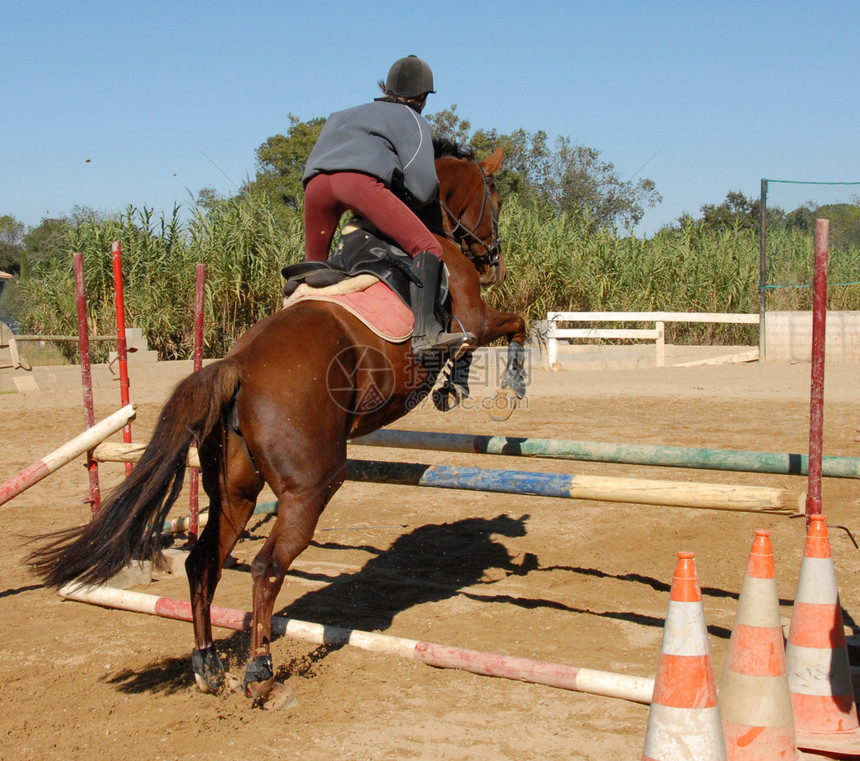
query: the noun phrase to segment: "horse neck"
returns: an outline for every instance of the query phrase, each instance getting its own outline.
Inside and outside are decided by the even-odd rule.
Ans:
[[[478,216],[484,197],[483,179],[476,170],[478,166],[467,160],[449,158],[437,161],[437,174],[439,179],[440,199],[457,219],[462,219],[474,205],[474,213],[470,216]]]
[[[437,174],[439,178],[440,200],[447,208],[453,218],[447,218],[446,223],[452,226],[457,224],[458,219],[466,229],[472,229],[482,221],[482,207],[487,214],[490,210],[485,205],[492,203],[492,199],[486,195],[487,189],[484,184],[484,179],[474,162],[462,159],[447,158],[437,161]],[[499,265],[492,267],[487,267],[479,273],[481,286],[500,285],[505,281],[506,271],[503,257],[500,253]],[[462,253],[458,250],[459,256],[465,259]]]

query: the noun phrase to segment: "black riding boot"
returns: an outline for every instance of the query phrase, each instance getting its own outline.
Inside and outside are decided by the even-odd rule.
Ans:
[[[410,284],[410,294],[415,321],[412,344],[413,354],[417,356],[424,354],[445,351],[458,346],[465,341],[474,341],[474,335],[465,332],[455,333],[446,332],[437,319],[435,313],[436,298],[441,274],[442,262],[430,252],[424,251],[415,256],[413,260],[418,275],[423,283],[423,288],[412,282]]]

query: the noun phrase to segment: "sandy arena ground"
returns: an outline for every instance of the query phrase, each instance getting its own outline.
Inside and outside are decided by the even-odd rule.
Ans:
[[[214,697],[197,692],[190,672],[191,624],[64,601],[43,588],[23,564],[25,537],[81,523],[88,518],[88,481],[81,457],[2,507],[0,626],[0,758],[9,760],[300,759],[304,761],[417,759],[554,760],[639,758],[642,750],[649,707],[635,703],[429,667],[400,657],[279,639],[273,646],[274,663],[299,702],[285,711],[258,711],[243,696]],[[296,618],[632,675],[654,676],[677,550],[695,551],[715,671],[720,677],[754,529],[771,529],[783,617],[788,623],[803,551],[804,521],[783,516],[346,483],[320,521],[314,544],[297,562],[275,606]],[[400,421],[398,428],[795,453],[808,451],[809,364],[750,364],[725,366],[555,373],[532,371],[527,405],[505,424],[491,423],[479,403],[444,415],[424,406]],[[41,368],[38,392],[0,394],[0,480],[5,480],[83,430],[78,368]],[[802,493],[807,479],[800,477],[353,448],[353,457],[604,475],[776,486]],[[858,365],[828,365],[825,379],[824,454],[860,456],[854,430],[860,423]],[[132,400],[139,405],[134,438],[145,440],[171,387],[190,369],[187,362],[131,366]],[[255,518],[235,553],[240,565],[225,572],[215,603],[244,610],[250,606],[250,564],[271,522]],[[860,627],[859,553],[843,530],[830,529],[846,624]],[[825,478],[822,497],[829,522],[860,534],[858,481]],[[233,673],[242,675],[247,636],[217,629],[219,650]],[[119,408],[119,385],[102,366],[96,373],[97,420]],[[166,576],[136,590],[186,598],[185,578]],[[122,477],[122,465],[100,467],[105,489]],[[187,513],[187,493],[174,515]]]

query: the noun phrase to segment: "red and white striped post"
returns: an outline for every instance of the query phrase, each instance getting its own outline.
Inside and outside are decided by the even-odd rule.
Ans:
[[[113,241],[111,245],[115,298],[117,332],[118,360],[120,379],[121,401],[124,406],[129,404],[129,383],[127,353],[127,346],[122,269],[121,246],[119,241]],[[123,442],[128,443],[133,442],[130,423],[123,430]],[[132,463],[125,463],[126,476],[130,476],[133,468]]]
[[[194,334],[193,367],[195,372],[199,371],[202,367],[204,314],[205,310],[205,264],[198,263],[196,269]],[[191,468],[189,475],[190,501],[189,527],[188,531],[190,544],[196,542],[199,532],[199,468]]]
[[[83,260],[83,254],[79,252],[73,254],[73,258],[80,356],[82,380],[85,424],[87,428],[92,428],[95,423],[91,366],[89,348],[89,337],[87,317],[87,307]],[[91,511],[94,515],[100,504],[100,491],[98,469],[98,462],[88,454],[87,464],[90,486]]]
[[[812,323],[811,378],[809,445],[808,486],[806,504],[807,521],[811,515],[819,515],[822,511],[821,485],[823,445],[823,404],[827,295],[828,260],[829,240],[829,219],[816,219],[815,234],[814,287]]]

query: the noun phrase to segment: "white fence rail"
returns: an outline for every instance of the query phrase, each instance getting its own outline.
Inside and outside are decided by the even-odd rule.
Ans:
[[[760,314],[684,313],[686,312],[548,312],[547,317],[549,328],[547,339],[549,368],[554,369],[558,368],[558,339],[635,339],[655,342],[656,366],[665,366],[665,322],[760,324]],[[644,329],[612,328],[570,328],[561,326],[573,322],[577,323],[588,322],[596,323],[605,322],[654,322],[654,328]],[[758,349],[750,351],[757,354]]]

